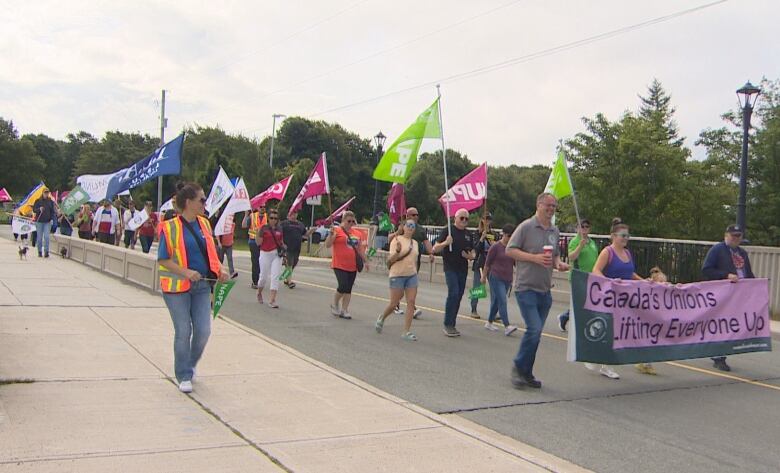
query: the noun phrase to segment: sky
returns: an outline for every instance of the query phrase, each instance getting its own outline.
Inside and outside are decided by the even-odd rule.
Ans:
[[[334,122],[367,138],[382,130],[391,143],[437,96],[436,83],[441,84],[443,124],[446,146],[467,154],[472,161],[500,165],[552,164],[558,142],[584,130],[581,119],[603,112],[611,121],[639,107],[639,96],[656,77],[671,95],[680,131],[697,159],[705,156],[693,143],[701,130],[724,125],[719,115],[738,106],[735,90],[746,82],[780,78],[780,39],[775,22],[780,16],[780,2],[769,0],[540,1],[524,0],[397,0],[389,3],[376,0],[290,0],[183,2],[45,1],[23,2],[0,0],[0,117],[12,120],[20,133],[44,133],[59,140],[80,129],[100,137],[107,131],[141,132],[159,137],[160,91],[166,89],[167,138],[172,138],[186,126],[218,126],[226,131],[260,139],[271,134],[273,113]],[[434,150],[441,145],[434,141],[423,148]],[[505,68],[483,69],[510,61]],[[590,40],[615,31],[601,40]]]

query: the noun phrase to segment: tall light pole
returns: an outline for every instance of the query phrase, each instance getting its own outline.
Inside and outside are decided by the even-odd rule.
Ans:
[[[160,137],[160,148],[165,144],[164,131],[167,126],[167,119],[165,116],[165,108],[166,90],[163,89],[161,99],[161,112],[160,117],[161,121],[160,126],[161,126]],[[158,212],[162,205],[163,177],[159,175],[158,180],[158,191],[157,208]]]
[[[745,224],[746,216],[746,199],[748,168],[748,147],[750,124],[752,112],[761,90],[748,81],[745,85],[736,91],[742,110],[743,115],[742,120],[743,129],[742,148],[739,183],[739,194],[737,208],[737,225],[740,226],[744,238],[746,234],[746,228]]]
[[[276,118],[286,118],[286,116],[282,114],[273,114],[273,121],[271,141],[269,162],[269,166],[273,171],[273,162],[274,148],[275,130]]]
[[[377,150],[375,164],[375,168],[381,158],[383,146],[387,137],[380,131],[374,138]],[[376,218],[377,213],[378,197],[378,189],[379,181],[375,179],[375,185],[373,201],[372,212],[372,223]],[[378,218],[377,223],[378,225]]]

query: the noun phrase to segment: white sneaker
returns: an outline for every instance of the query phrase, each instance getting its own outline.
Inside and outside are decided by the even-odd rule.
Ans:
[[[594,364],[585,362],[584,365],[586,368],[592,371],[595,371],[599,368]]]
[[[343,313],[342,312],[338,307],[331,305],[330,306],[331,314],[334,316],[339,316]]]
[[[509,336],[513,333],[518,329],[517,326],[511,325],[509,325],[505,327],[505,331],[504,332],[505,336]]]
[[[420,309],[416,309],[413,315],[414,320],[415,319],[418,319],[422,314],[422,310]]]
[[[607,377],[611,379],[618,379],[620,378],[619,374],[610,367],[606,365],[602,365],[599,371],[602,375]]]
[[[490,331],[498,331],[499,329],[494,324],[490,322],[486,322],[484,326],[484,328]]]
[[[393,311],[395,315],[400,315],[404,314],[404,310],[399,306],[397,306]]]
[[[193,390],[192,382],[189,380],[185,380],[187,381],[182,381],[179,385],[179,390],[184,393],[191,393]]]

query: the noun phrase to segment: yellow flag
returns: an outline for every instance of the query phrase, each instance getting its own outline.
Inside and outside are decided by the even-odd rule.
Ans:
[[[20,202],[16,211],[19,215],[26,216],[32,216],[33,212],[33,205],[37,199],[41,197],[46,188],[45,183],[41,182]]]

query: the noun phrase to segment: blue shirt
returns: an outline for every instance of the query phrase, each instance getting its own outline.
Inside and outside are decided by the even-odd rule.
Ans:
[[[205,239],[202,232],[200,225],[197,220],[189,223],[195,235],[182,223],[182,227],[188,263],[188,268],[199,272],[204,277],[208,275],[208,265],[201,251],[197,242],[196,237],[200,239],[203,245],[204,249],[207,248]],[[163,260],[170,259],[170,252],[167,243],[167,239],[161,237],[158,249],[158,260]]]

